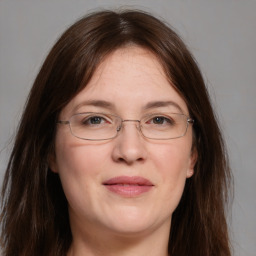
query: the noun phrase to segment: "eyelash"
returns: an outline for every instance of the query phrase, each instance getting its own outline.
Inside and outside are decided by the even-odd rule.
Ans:
[[[80,122],[84,125],[88,124],[89,125],[95,125],[93,124],[91,123],[92,119],[98,118],[99,120],[100,118],[100,122],[99,124],[95,124],[97,125],[100,125],[101,123],[101,122],[103,119],[105,123],[112,123],[108,121],[105,117],[101,116],[100,116],[96,115],[98,116],[91,116],[87,117]]]
[[[145,124],[151,124],[160,126],[161,125],[168,125],[166,124],[174,125],[175,123],[175,121],[170,117],[169,117],[159,114],[160,115],[155,115],[151,116],[148,120],[145,121]],[[112,123],[112,120],[109,120],[106,116],[96,115],[94,116],[89,116],[80,121],[81,124],[86,125],[92,125],[90,126],[96,125],[100,125],[104,123]],[[159,123],[156,119],[158,118],[160,122]],[[98,120],[94,120],[93,122],[93,119],[98,119]],[[95,121],[96,121],[96,123],[92,123]],[[98,122],[99,121],[99,124]],[[154,122],[155,121],[157,122]]]

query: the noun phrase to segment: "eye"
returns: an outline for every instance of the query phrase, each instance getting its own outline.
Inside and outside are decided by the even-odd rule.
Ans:
[[[81,125],[86,126],[98,126],[102,125],[101,126],[106,124],[110,124],[112,122],[106,117],[96,115],[94,116],[89,116],[85,117],[80,121]]]
[[[174,124],[174,121],[172,119],[165,116],[155,116],[151,118],[145,123],[148,124],[163,125],[170,125]]]
[[[164,117],[154,117],[152,120],[153,123],[156,124],[162,124],[166,122],[166,118]]]
[[[103,122],[105,120],[103,118],[98,116],[93,116],[95,117],[89,117],[91,118],[87,119],[85,123],[94,124],[99,124]]]

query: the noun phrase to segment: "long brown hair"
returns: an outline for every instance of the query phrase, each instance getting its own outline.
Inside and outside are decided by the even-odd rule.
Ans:
[[[89,15],[78,21],[65,32],[53,47],[45,61],[35,81],[27,101],[7,168],[2,190],[1,241],[5,256],[21,256],[48,255],[61,256],[66,255],[72,241],[72,235],[70,230],[67,203],[58,175],[50,170],[48,164],[49,157],[54,153],[54,144],[56,129],[56,121],[62,108],[86,86],[100,62],[112,52],[121,47],[132,44],[148,49],[156,56],[162,65],[167,76],[187,104],[191,117],[195,118],[194,133],[194,145],[198,153],[198,159],[193,177],[187,180],[182,198],[177,208],[173,214],[169,245],[169,253],[173,256],[226,256],[231,255],[225,213],[225,204],[227,199],[230,176],[229,166],[221,133],[216,120],[202,76],[194,59],[178,35],[162,21],[146,13],[139,11],[101,11]]]

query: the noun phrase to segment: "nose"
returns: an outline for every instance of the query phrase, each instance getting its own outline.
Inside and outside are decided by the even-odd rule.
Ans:
[[[141,136],[139,128],[139,121],[137,120],[124,120],[121,127],[120,127],[118,131],[119,133],[118,135],[113,142],[115,143],[112,154],[112,157],[115,162],[122,162],[131,165],[137,162],[143,162],[146,160],[147,154],[145,146],[145,139]]]

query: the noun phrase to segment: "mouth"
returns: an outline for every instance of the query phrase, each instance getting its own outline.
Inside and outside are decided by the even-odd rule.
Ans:
[[[126,197],[135,197],[143,194],[150,191],[154,186],[152,182],[147,179],[143,178],[144,177],[135,176],[129,177],[131,176],[117,176],[119,177],[115,177],[103,182],[103,185],[110,191],[119,195]]]

